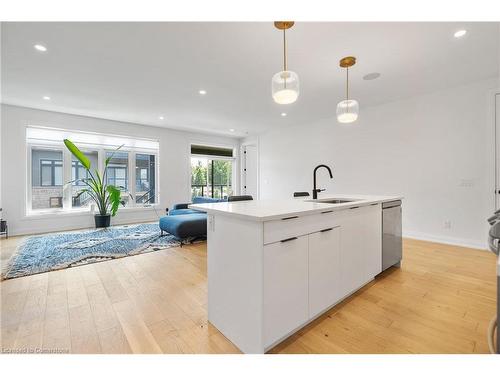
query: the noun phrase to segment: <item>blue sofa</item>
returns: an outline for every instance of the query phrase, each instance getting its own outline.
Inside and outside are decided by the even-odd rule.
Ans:
[[[191,237],[195,238],[204,237],[207,233],[207,214],[205,213],[188,208],[190,203],[181,203],[179,204],[175,204],[169,212],[169,215],[160,218],[159,225],[162,234],[165,231],[182,240]],[[202,197],[195,197],[192,203],[214,203],[227,201],[225,199],[221,199]]]
[[[213,203],[228,201],[226,199],[221,199],[205,197],[194,197],[192,203],[181,203],[175,204],[169,212],[170,217],[171,216],[189,214],[198,214],[201,212],[188,208],[189,204]]]

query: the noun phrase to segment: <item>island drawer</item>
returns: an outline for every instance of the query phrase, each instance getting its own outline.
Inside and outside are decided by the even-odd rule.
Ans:
[[[300,216],[293,215],[277,220],[264,222],[264,231],[263,235],[264,239],[264,244],[268,244],[288,239],[294,237],[305,235],[327,229],[337,226],[342,215],[342,211],[326,210],[316,214]]]

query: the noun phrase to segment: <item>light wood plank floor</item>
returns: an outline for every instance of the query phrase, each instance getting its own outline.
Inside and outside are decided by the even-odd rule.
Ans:
[[[13,349],[22,351],[57,350],[75,353],[240,353],[237,348],[207,322],[206,245],[203,243],[5,281],[0,284],[1,298],[1,347],[3,352]],[[488,322],[495,312],[496,275],[494,255],[488,252],[413,240],[404,240],[404,261],[402,269],[390,269],[374,281],[272,350],[271,353],[487,353],[486,333]],[[9,257],[21,237],[0,241],[2,262]]]

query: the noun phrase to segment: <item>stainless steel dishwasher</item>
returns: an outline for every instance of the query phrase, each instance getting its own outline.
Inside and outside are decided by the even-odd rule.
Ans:
[[[402,257],[402,215],[401,200],[396,200],[394,201],[386,202],[382,204],[382,271],[394,265],[400,268]]]

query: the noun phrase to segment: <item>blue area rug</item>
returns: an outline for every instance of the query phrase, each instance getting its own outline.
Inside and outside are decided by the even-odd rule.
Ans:
[[[172,235],[168,234],[161,236],[158,224],[141,224],[137,225],[116,226],[108,228],[73,232],[68,232],[29,237],[19,246],[2,275],[2,279],[8,279],[101,261],[107,260],[179,246],[181,242]]]

